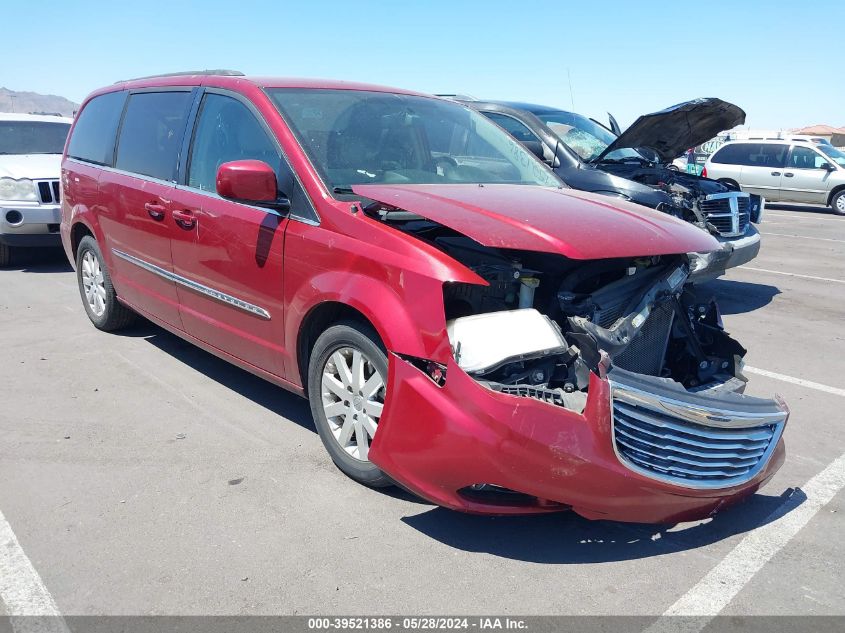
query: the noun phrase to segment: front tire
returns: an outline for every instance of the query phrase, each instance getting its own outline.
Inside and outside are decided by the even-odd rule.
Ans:
[[[103,331],[117,331],[130,325],[135,319],[135,314],[119,302],[99,247],[95,239],[90,236],[84,236],[80,242],[76,257],[77,278],[80,293],[86,313],[94,326]]]
[[[11,264],[12,256],[12,248],[8,245],[0,242],[0,267],[6,267]]]
[[[320,437],[336,466],[351,478],[371,487],[383,487],[392,485],[390,478],[368,459],[369,448],[380,422],[386,390],[387,357],[379,337],[370,327],[354,322],[343,322],[328,328],[319,336],[311,352],[308,374],[308,394],[313,417]]]
[[[845,215],[845,189],[838,191],[832,198],[831,201],[831,207],[834,213],[838,215]]]

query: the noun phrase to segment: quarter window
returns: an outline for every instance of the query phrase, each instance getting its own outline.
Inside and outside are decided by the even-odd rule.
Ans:
[[[820,169],[822,164],[828,161],[813,149],[801,146],[793,146],[789,161],[789,167],[796,169]]]
[[[274,144],[262,126],[250,110],[243,103],[233,98],[213,93],[204,95],[192,146],[188,176],[188,185],[206,191],[216,191],[216,177],[219,166],[226,162],[251,159],[263,161],[278,171],[281,158]]]
[[[119,169],[163,180],[174,181],[176,177],[176,169],[192,93],[180,91],[138,93],[130,95],[119,138],[116,162],[115,166]]]
[[[111,166],[115,142],[115,136],[122,112],[126,96],[124,91],[108,93],[95,97],[89,101],[77,118],[68,147],[68,156],[91,163]]]

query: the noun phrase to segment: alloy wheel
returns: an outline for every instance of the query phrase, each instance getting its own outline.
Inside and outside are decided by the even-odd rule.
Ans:
[[[350,347],[342,347],[329,356],[324,366],[322,374],[322,403],[333,437],[340,447],[354,459],[367,462],[370,444],[377,430],[383,407],[385,386],[384,379],[369,358],[360,350]]]
[[[96,317],[102,316],[106,309],[106,291],[103,270],[98,257],[93,251],[87,250],[84,254],[82,260],[82,268],[81,275],[85,297],[89,308]]]

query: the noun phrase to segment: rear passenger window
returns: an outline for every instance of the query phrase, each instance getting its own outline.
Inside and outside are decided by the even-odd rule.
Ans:
[[[724,146],[718,150],[711,159],[711,163],[766,167],[785,167],[788,146],[779,144],[745,143],[738,143]]]
[[[121,91],[104,94],[96,97],[89,101],[78,117],[68,147],[68,156],[91,163],[110,166],[112,164],[116,133],[122,112],[127,92]]]
[[[754,161],[754,165],[766,167],[785,167],[788,150],[788,145],[776,144],[762,144],[757,146],[758,150],[757,154],[752,154],[751,157]]]
[[[278,171],[281,158],[276,146],[258,120],[246,106],[234,98],[211,93],[204,96],[199,114],[191,150],[188,174],[188,185],[205,191],[216,192],[216,177],[219,166],[226,162],[251,159],[263,161]]]
[[[119,169],[163,180],[171,181],[175,180],[176,167],[191,100],[191,92],[172,91],[139,93],[130,95],[119,137],[115,167]]]

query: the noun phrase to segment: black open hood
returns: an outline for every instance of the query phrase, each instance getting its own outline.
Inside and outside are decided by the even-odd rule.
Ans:
[[[597,162],[616,149],[646,147],[655,151],[664,163],[668,163],[682,154],[687,150],[715,137],[719,132],[730,129],[745,122],[745,112],[737,106],[717,98],[700,98],[669,107],[658,112],[641,116],[592,162]]]

